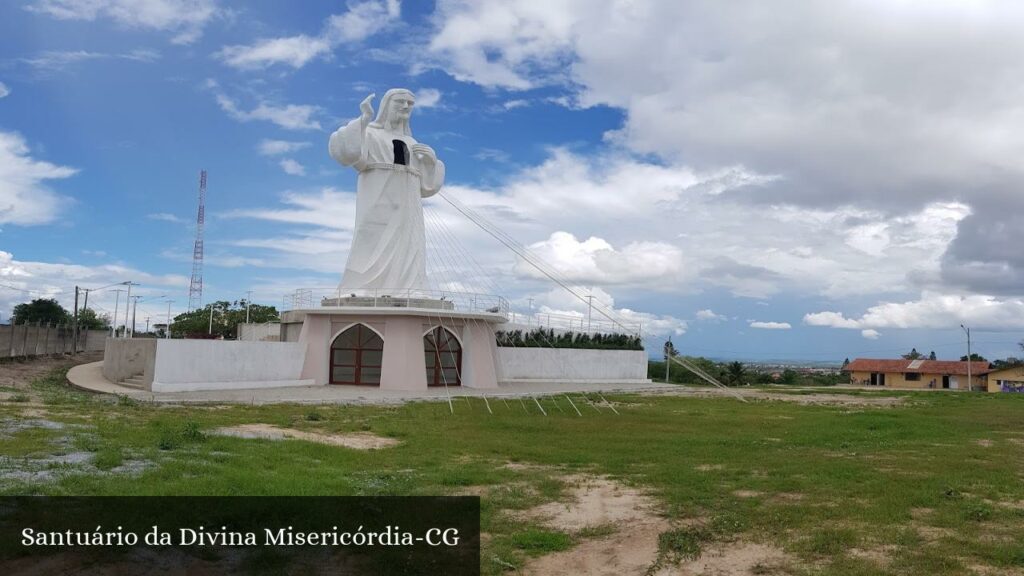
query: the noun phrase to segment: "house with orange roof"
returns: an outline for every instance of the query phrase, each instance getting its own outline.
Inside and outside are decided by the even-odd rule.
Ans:
[[[1021,363],[991,371],[987,376],[987,388],[989,392],[1003,392],[1024,393],[1024,363]]]
[[[851,384],[903,389],[945,389],[984,390],[986,386],[986,375],[992,371],[988,362],[947,361],[922,359],[873,359],[857,358],[843,367],[843,371],[849,373]]]

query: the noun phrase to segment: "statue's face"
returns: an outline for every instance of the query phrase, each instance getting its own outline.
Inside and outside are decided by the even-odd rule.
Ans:
[[[390,105],[391,107],[391,117],[397,120],[408,120],[411,114],[412,109],[414,105],[414,98],[409,94],[399,93],[392,97]]]

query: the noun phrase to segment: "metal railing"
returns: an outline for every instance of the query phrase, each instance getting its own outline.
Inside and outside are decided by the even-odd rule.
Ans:
[[[282,310],[308,309],[324,306],[347,306],[381,308],[392,308],[399,307],[458,311],[463,312],[498,314],[507,319],[509,315],[509,303],[505,298],[496,295],[440,290],[405,289],[399,290],[378,289],[374,290],[335,290],[331,291],[312,289],[298,289],[283,296]]]
[[[526,332],[538,328],[551,329],[557,333],[564,332],[587,333],[593,334],[600,333],[623,333],[637,335],[641,333],[642,325],[638,323],[624,322],[613,322],[603,317],[593,316],[588,319],[586,314],[574,315],[540,312],[529,313],[515,312],[510,312],[507,326],[500,328],[505,331],[520,330]]]

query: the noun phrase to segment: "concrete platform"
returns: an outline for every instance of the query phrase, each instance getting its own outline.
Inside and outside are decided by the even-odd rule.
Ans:
[[[386,390],[376,387],[338,385],[161,393],[156,393],[118,385],[106,380],[102,374],[102,361],[73,367],[67,374],[68,381],[77,388],[93,392],[118,395],[141,401],[176,404],[270,404],[287,403],[310,404],[395,404],[413,401],[445,401],[449,394],[453,397],[486,397],[490,398],[556,395],[571,393],[584,393],[643,392],[680,389],[678,385],[648,382],[643,383],[609,382],[529,382],[501,383],[498,388],[485,390],[462,387],[432,387],[424,391],[404,391]]]

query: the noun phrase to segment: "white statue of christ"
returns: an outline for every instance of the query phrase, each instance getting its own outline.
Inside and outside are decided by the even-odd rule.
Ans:
[[[426,254],[423,210],[421,200],[438,192],[443,184],[446,169],[431,147],[417,142],[411,135],[409,120],[414,103],[414,93],[405,89],[392,89],[385,93],[375,120],[371,122],[373,93],[360,103],[361,115],[333,133],[329,142],[330,155],[342,165],[351,166],[358,172],[356,218],[352,244],[340,286],[341,290],[378,289],[395,290],[426,289]]]

